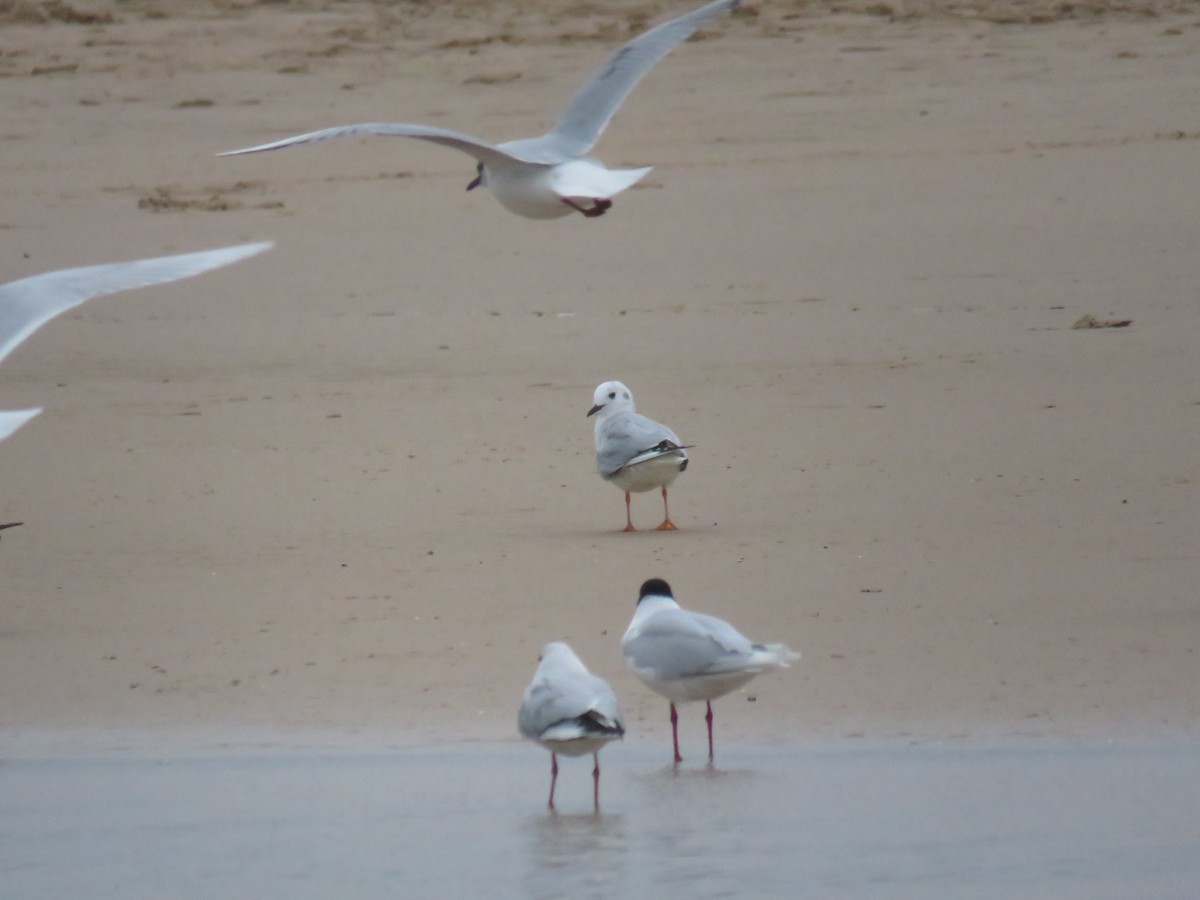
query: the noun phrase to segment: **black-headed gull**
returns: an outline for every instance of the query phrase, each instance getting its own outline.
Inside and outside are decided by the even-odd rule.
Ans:
[[[97,296],[183,279],[260,253],[272,246],[271,242],[260,242],[178,255],[52,271],[0,285],[0,361],[42,325],[59,314]],[[42,410],[41,408],[0,412],[0,440],[5,439]]]
[[[559,753],[570,756],[593,755],[594,809],[599,810],[599,750],[610,741],[621,739],[624,733],[621,712],[615,696],[606,681],[591,674],[569,645],[563,642],[550,642],[542,649],[539,665],[530,684],[524,692],[518,718],[518,728],[524,737],[538,742],[551,751],[552,775],[548,805],[552,810],[558,772],[557,757]]]
[[[646,31],[616,51],[572,99],[550,131],[541,136],[494,144],[458,131],[410,123],[365,123],[328,128],[220,154],[226,156],[261,152],[334,137],[367,134],[418,138],[459,150],[477,159],[477,177],[469,183],[467,190],[486,185],[502,205],[515,214],[534,219],[556,218],[577,211],[590,218],[601,215],[612,206],[612,197],[632,186],[649,172],[650,168],[610,170],[597,160],[586,156],[630,92],[650,69],[708,19],[737,7],[739,0],[719,0]]]
[[[678,744],[676,703],[705,700],[710,764],[713,759],[712,710],[710,701],[742,686],[761,673],[786,666],[800,657],[783,644],[762,645],[753,643],[727,622],[715,617],[682,609],[676,601],[667,582],[656,577],[643,583],[633,618],[621,642],[624,658],[638,679],[654,691],[669,699],[675,762],[682,762]]]
[[[636,531],[631,518],[631,492],[643,492],[660,487],[664,506],[664,519],[657,530],[677,530],[670,518],[667,501],[667,489],[688,466],[689,460],[685,451],[693,445],[683,445],[677,435],[668,427],[636,412],[631,390],[618,380],[601,383],[595,390],[592,406],[586,416],[596,416],[594,431],[597,470],[603,479],[612,483],[624,492],[628,523],[623,531]]]

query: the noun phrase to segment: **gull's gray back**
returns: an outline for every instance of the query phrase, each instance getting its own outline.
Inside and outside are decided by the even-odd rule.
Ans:
[[[598,436],[596,452],[598,471],[603,478],[609,479],[631,459],[665,440],[680,444],[678,436],[668,427],[636,412],[625,411],[601,421]]]
[[[589,673],[569,673],[558,675],[541,673],[529,687],[519,712],[518,725],[521,734],[535,740],[548,728],[560,722],[577,718],[593,710],[612,720],[620,720],[620,711],[615,696],[604,680]]]
[[[652,671],[658,679],[671,679],[736,671],[742,668],[747,658],[754,650],[753,643],[727,622],[708,615],[675,609],[666,609],[656,613],[643,624],[636,636],[622,640],[622,652],[636,669]]]

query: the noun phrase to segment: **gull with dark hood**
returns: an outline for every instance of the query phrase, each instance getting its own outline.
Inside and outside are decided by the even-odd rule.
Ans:
[[[682,762],[678,740],[676,703],[705,700],[710,765],[713,759],[712,700],[743,686],[759,674],[787,666],[800,656],[783,644],[756,645],[729,623],[716,617],[683,609],[677,603],[667,582],[653,577],[641,585],[635,613],[621,643],[623,656],[636,677],[652,690],[669,699],[675,763]]]

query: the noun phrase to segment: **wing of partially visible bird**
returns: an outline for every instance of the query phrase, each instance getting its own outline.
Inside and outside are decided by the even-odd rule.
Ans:
[[[272,246],[269,241],[170,256],[54,271],[29,277],[0,286],[0,361],[26,338],[53,317],[94,297],[186,278],[262,252]]]
[[[41,412],[41,407],[15,411],[0,411],[0,441],[2,441],[18,430],[21,426]]]

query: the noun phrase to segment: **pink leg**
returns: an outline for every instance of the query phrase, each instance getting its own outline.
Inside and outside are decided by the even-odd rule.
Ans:
[[[631,518],[631,496],[630,492],[625,492],[625,502],[627,510],[627,524],[623,531],[626,532],[634,532],[638,530],[633,525]]]
[[[670,704],[670,720],[672,725],[674,753],[674,762],[677,764],[683,761],[679,751],[677,729],[678,715],[675,705],[672,701]]]
[[[593,753],[594,763],[593,775],[594,787],[594,809],[598,814],[599,810],[599,792],[600,770],[598,760],[598,753]]]
[[[558,772],[558,768],[556,754],[552,752],[552,777],[548,805],[548,809],[554,809],[554,796],[556,783]]]
[[[676,525],[670,521],[667,500],[667,488],[664,486],[661,491],[664,504],[664,520],[657,528],[657,530],[678,530]]]
[[[707,725],[709,749],[709,763],[713,763],[713,731],[712,729],[713,715],[710,701],[706,701],[706,705],[707,709],[705,718]]]

